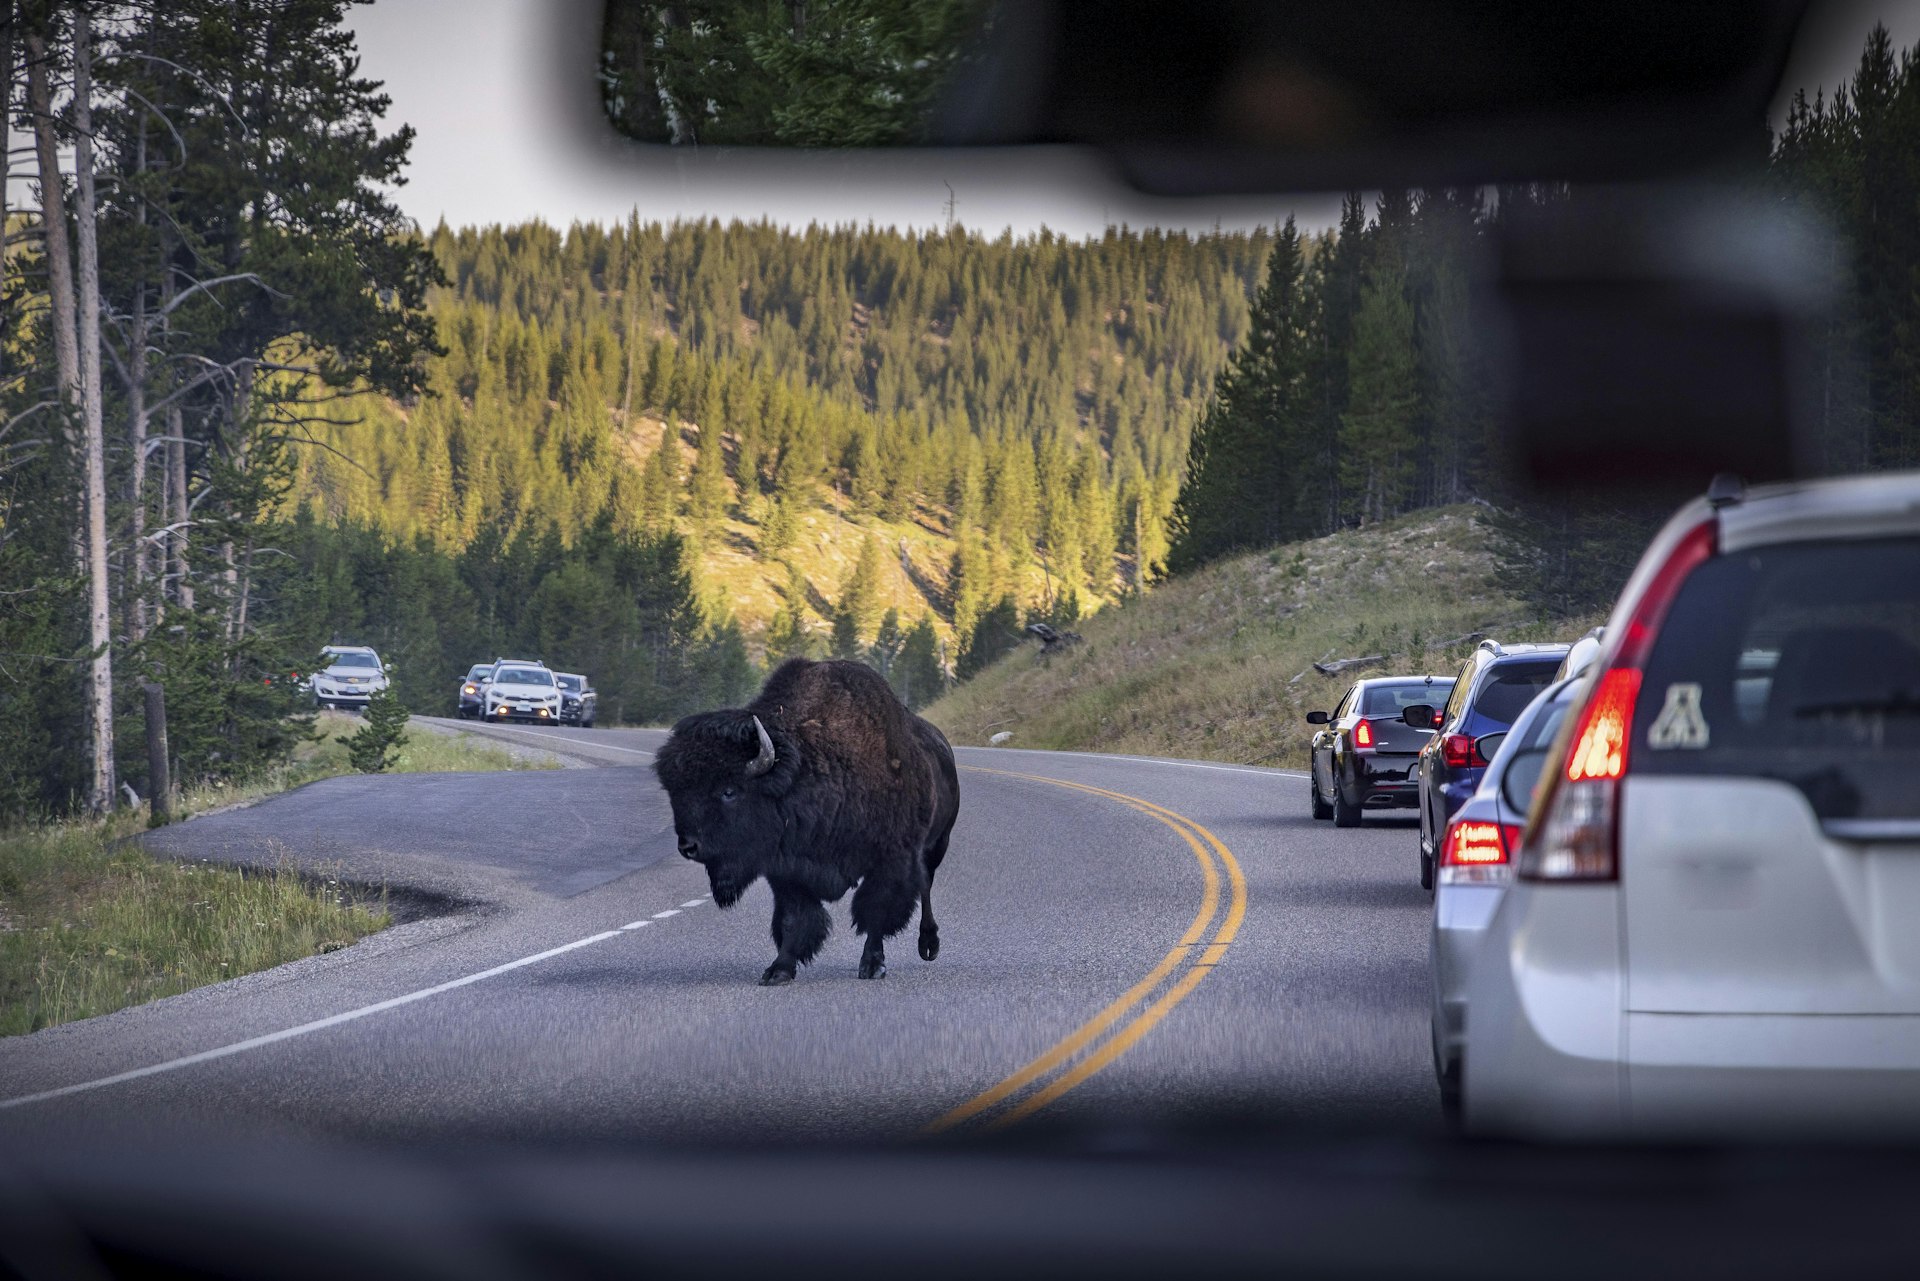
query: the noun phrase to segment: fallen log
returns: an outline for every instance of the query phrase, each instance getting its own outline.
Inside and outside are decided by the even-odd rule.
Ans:
[[[1386,661],[1386,655],[1377,654],[1369,656],[1341,659],[1328,662],[1315,662],[1312,667],[1322,675],[1333,675],[1345,671],[1379,664]]]

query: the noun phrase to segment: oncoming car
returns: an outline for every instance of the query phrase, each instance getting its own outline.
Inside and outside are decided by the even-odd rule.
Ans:
[[[484,682],[492,670],[494,663],[475,663],[462,679],[457,696],[457,714],[459,718],[470,719],[480,716],[483,703]]]
[[[520,721],[558,723],[561,712],[561,692],[553,673],[543,665],[503,660],[492,667],[490,678],[483,688],[483,719],[490,721]]]
[[[562,701],[560,718],[563,723],[590,729],[594,726],[597,709],[597,693],[584,675],[572,673],[555,673],[555,678],[560,688]]]
[[[1418,782],[1413,768],[1432,731],[1409,727],[1402,719],[1406,707],[1445,701],[1453,681],[1429,676],[1364,679],[1351,686],[1332,712],[1309,712],[1307,723],[1322,727],[1313,737],[1310,752],[1310,805],[1314,819],[1332,818],[1339,828],[1358,826],[1364,808],[1411,808],[1418,800]]]
[[[317,707],[350,710],[364,709],[374,693],[389,688],[390,678],[377,653],[370,647],[329,645],[322,648],[319,667],[312,675],[310,683]]]

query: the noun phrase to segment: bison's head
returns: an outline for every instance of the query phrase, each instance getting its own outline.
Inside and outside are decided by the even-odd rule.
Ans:
[[[716,903],[723,907],[732,905],[759,876],[778,846],[784,825],[779,802],[793,784],[799,765],[798,747],[781,730],[768,728],[757,716],[739,709],[696,714],[682,719],[656,757],[654,771],[669,796],[680,853],[706,867]]]

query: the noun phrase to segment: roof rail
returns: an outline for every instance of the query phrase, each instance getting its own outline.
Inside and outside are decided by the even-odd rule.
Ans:
[[[1502,645],[1491,637],[1480,641],[1478,648],[1489,651],[1496,656],[1504,655],[1505,651]]]

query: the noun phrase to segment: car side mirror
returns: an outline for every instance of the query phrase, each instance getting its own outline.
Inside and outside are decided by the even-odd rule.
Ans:
[[[1491,762],[1507,736],[1508,732],[1503,730],[1486,734],[1475,740],[1475,747],[1482,759]]]
[[[1331,722],[1330,713],[1323,711],[1312,711],[1307,713],[1305,719],[1308,724],[1315,725],[1325,725]]]
[[[1413,728],[1427,730],[1434,728],[1437,722],[1436,708],[1426,704],[1414,704],[1403,709],[1400,719],[1405,724]]]
[[[1506,763],[1500,786],[1501,799],[1506,806],[1517,814],[1525,816],[1531,809],[1534,795],[1549,751],[1542,747],[1521,750]]]

